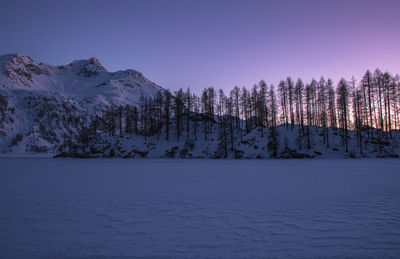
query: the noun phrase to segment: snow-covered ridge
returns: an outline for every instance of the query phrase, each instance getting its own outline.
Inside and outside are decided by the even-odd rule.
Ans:
[[[53,92],[71,98],[93,102],[104,102],[108,104],[121,105],[129,104],[133,105],[137,103],[141,95],[148,97],[154,95],[163,88],[148,79],[141,73],[131,69],[123,71],[110,72],[101,64],[99,60],[93,57],[89,59],[78,60],[74,61],[67,65],[54,66],[42,63],[37,63],[29,57],[16,54],[8,54],[0,56],[0,88],[5,89],[23,89],[33,91],[35,90]]]
[[[95,76],[100,74],[104,72],[108,72],[106,68],[102,66],[102,65],[98,59],[94,57],[91,58],[87,60],[77,60],[72,62],[66,66],[58,66],[58,68],[62,70],[66,69],[68,70],[77,71],[77,74],[80,75],[88,77]]]
[[[0,56],[0,68],[2,72],[3,76],[7,77],[10,81],[19,86],[23,86],[28,87],[34,83],[33,78],[35,75],[38,76],[43,75],[50,76],[50,71],[46,67],[36,64],[30,57],[24,56],[20,56],[17,54],[9,54],[7,55]],[[3,86],[12,86],[9,84],[4,84]]]
[[[147,98],[156,96],[163,88],[148,79],[140,72],[130,69],[122,71],[110,72],[103,66],[97,58],[77,60],[65,65],[56,66],[35,62],[31,57],[14,54],[0,55],[0,153],[17,153],[21,154],[34,153],[54,153],[67,136],[76,135],[79,131],[81,117],[89,120],[89,116],[95,116],[112,107],[128,106],[137,106],[142,96]]]

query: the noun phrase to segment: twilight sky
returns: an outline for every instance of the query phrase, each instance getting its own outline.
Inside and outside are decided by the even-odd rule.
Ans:
[[[30,56],[36,61],[57,65],[66,64],[77,59],[97,57],[108,70],[113,71],[130,68],[140,71],[151,80],[162,86],[173,90],[189,86],[198,94],[203,87],[211,86],[228,90],[237,85],[250,87],[262,79],[275,85],[288,75],[308,81],[313,77],[318,78],[322,75],[332,78],[336,83],[341,77],[350,78],[353,74],[358,80],[367,69],[379,68],[400,74],[400,0],[359,1],[351,0],[288,0],[274,1],[236,0],[136,1],[87,1],[30,1],[2,0],[0,6],[0,54],[13,53]]]

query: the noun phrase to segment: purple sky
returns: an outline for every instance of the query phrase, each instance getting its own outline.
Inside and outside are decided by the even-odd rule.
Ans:
[[[276,85],[279,81],[289,75],[295,78],[300,77],[307,81],[313,77],[318,78],[322,75],[337,82],[341,77],[350,78],[353,74],[358,80],[367,69],[379,68],[395,73],[400,73],[400,1],[355,1],[327,0],[307,1],[303,0],[259,1],[207,0],[166,1],[25,1],[6,0],[0,3],[0,54],[13,53],[30,56],[37,61],[57,65],[66,64],[76,59],[97,57],[109,71],[131,68],[140,71],[151,80],[172,90],[189,86],[196,92],[208,86],[230,90],[234,85],[250,87],[261,79]]]

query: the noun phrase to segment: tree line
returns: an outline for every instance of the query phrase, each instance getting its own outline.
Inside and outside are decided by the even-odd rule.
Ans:
[[[343,144],[348,152],[349,130],[355,130],[357,134],[357,143],[362,155],[364,138],[378,144],[392,138],[392,132],[400,129],[399,109],[400,105],[400,77],[377,69],[372,73],[368,70],[359,82],[354,79],[348,80],[342,79],[336,84],[330,79],[325,80],[322,76],[318,81],[314,79],[305,84],[300,78],[295,81],[290,77],[280,81],[277,87],[262,80],[250,89],[235,87],[228,92],[221,89],[217,90],[212,87],[204,88],[200,95],[193,94],[189,88],[179,90],[172,93],[169,89],[161,91],[155,96],[147,98],[143,96],[139,99],[139,104],[134,106],[128,105],[116,107],[110,106],[97,115],[91,115],[89,120],[81,126],[80,139],[86,140],[104,134],[111,136],[140,135],[146,138],[157,135],[157,139],[196,141],[201,138],[207,141],[212,133],[217,133],[224,149],[234,151],[234,138],[241,138],[255,129],[260,128],[261,137],[264,137],[264,128],[269,128],[268,135],[272,147],[277,146],[277,136],[276,127],[281,125],[291,130],[297,130],[300,137],[307,138],[307,148],[311,148],[310,130],[318,130],[326,146],[330,145],[329,137],[331,130],[341,135]]]

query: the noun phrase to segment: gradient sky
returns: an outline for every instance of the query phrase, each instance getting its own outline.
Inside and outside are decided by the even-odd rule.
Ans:
[[[263,79],[276,85],[279,81],[289,75],[294,78],[301,77],[307,82],[313,77],[318,78],[322,75],[332,78],[336,82],[342,77],[349,78],[353,75],[359,79],[366,70],[378,68],[400,74],[400,0],[384,1],[326,0],[236,1],[232,0],[142,1],[31,1],[1,0],[0,5],[0,54],[13,53],[30,56],[36,61],[57,65],[66,64],[77,59],[96,57],[110,71],[132,68],[141,72],[151,80],[162,86],[173,90],[189,86],[198,94],[203,87],[212,86],[228,90],[236,85],[249,87]]]

